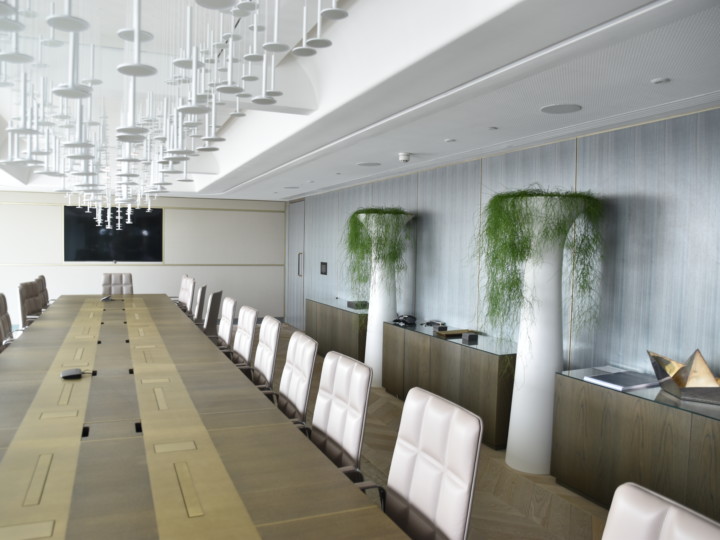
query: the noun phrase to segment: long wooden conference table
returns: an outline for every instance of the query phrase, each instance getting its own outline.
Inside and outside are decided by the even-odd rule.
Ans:
[[[0,539],[61,538],[89,540],[123,538],[133,539],[328,538],[403,538],[404,534],[272,405],[165,295],[132,295],[101,303],[99,296],[62,296],[0,357]],[[78,379],[61,379],[61,371],[76,368],[89,372]]]

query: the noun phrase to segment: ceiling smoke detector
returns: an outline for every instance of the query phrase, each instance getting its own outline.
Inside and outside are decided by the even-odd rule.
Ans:
[[[399,153],[398,154],[398,158],[400,162],[406,163],[410,161],[410,158],[411,154],[406,152],[401,152]]]

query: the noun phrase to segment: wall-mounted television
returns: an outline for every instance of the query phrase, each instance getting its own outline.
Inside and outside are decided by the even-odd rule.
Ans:
[[[86,213],[86,209],[69,206],[64,206],[64,258],[65,262],[87,261],[162,262],[163,216],[163,209],[154,209],[149,212],[140,208],[132,213],[132,224],[123,224],[123,230],[109,229],[104,226],[97,226],[93,213]]]

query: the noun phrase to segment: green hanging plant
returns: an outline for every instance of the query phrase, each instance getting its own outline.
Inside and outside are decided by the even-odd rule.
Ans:
[[[477,236],[477,255],[483,261],[486,274],[486,319],[492,325],[504,329],[517,324],[522,304],[532,302],[532,298],[527,298],[523,286],[524,264],[538,255],[547,242],[565,241],[565,249],[570,251],[571,259],[570,277],[574,291],[573,317],[576,324],[586,324],[594,318],[597,304],[596,287],[599,281],[599,265],[601,245],[600,223],[602,215],[602,201],[589,193],[547,191],[535,188],[498,194],[491,199],[486,207],[481,228]],[[544,198],[543,209],[539,208],[531,202],[539,197]]]
[[[406,225],[409,214],[401,208],[360,208],[347,219],[344,241],[347,257],[347,268],[353,292],[366,297],[371,278],[373,255],[376,262],[383,266],[388,279],[395,279],[399,273],[405,270],[405,263],[403,257],[409,238],[409,231]],[[364,223],[360,216],[364,216]]]

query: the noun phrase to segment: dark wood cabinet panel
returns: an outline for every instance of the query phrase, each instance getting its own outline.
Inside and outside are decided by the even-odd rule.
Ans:
[[[484,420],[483,443],[494,448],[504,448],[507,441],[515,354],[494,354],[472,346],[466,346],[455,340],[446,340],[426,332],[403,328],[387,323],[384,327],[383,350],[383,384],[388,392],[403,399],[411,387],[419,386],[444,397],[479,415]]]
[[[434,339],[428,338],[430,342],[430,386],[429,390],[454,402],[460,404],[460,393],[461,359],[462,348],[454,343],[439,339]]]
[[[336,315],[333,344],[337,351],[364,362],[366,328],[367,322],[367,318],[365,315],[361,316],[352,312],[341,310],[336,310]]]
[[[630,394],[601,387],[576,378],[558,374],[556,378],[555,408],[551,472],[559,482],[606,506],[610,505],[615,489],[624,482],[635,482],[688,506],[716,520],[720,518],[720,421]]]
[[[404,377],[404,394],[406,395],[410,389],[417,386],[430,391],[430,338],[426,335],[405,331],[405,354]]]
[[[318,355],[324,355],[331,350],[335,350],[335,341],[337,316],[335,310],[323,304],[318,304],[316,316],[316,339],[318,343]]]
[[[483,439],[486,444],[495,448],[504,448],[507,441],[513,385],[514,355],[496,355],[483,351],[462,346],[460,378],[461,381],[459,403],[470,410],[474,411],[483,418],[484,428],[484,434]]]
[[[383,345],[383,386],[388,393],[402,399],[405,397],[404,384],[404,338],[405,332],[402,328],[392,325],[387,324],[384,326]]]
[[[306,300],[306,334],[318,341],[318,355],[324,355],[333,350],[349,356],[363,362],[364,359],[367,319],[368,314],[310,300]]]
[[[305,306],[306,311],[305,314],[305,333],[309,336],[315,338],[317,334],[316,330],[317,320],[317,303],[310,301],[306,301]]]
[[[690,442],[688,476],[687,505],[715,520],[720,521],[720,421],[715,420],[698,415],[694,415]]]

